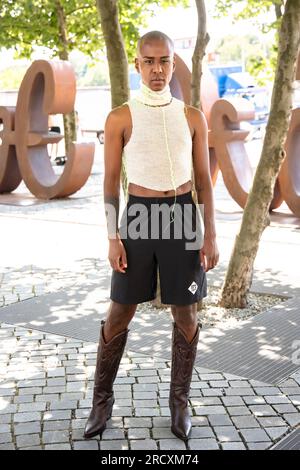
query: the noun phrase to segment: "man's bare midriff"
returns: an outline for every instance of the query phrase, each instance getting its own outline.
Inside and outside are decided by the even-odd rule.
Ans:
[[[160,191],[154,190],[137,185],[133,183],[129,183],[128,188],[128,193],[132,195],[138,196],[153,197],[166,197],[173,196],[175,195],[175,191],[172,189],[164,191]],[[180,186],[176,189],[176,193],[177,196],[188,192],[192,189],[192,184],[191,180],[190,180]]]

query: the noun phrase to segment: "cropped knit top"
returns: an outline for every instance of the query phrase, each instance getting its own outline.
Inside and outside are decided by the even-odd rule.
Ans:
[[[164,105],[153,105],[145,103],[166,102],[162,99],[155,101],[155,97],[161,93],[150,90],[142,83],[140,93],[125,103],[129,106],[132,123],[132,132],[129,140],[123,149],[122,157],[125,165],[127,176],[127,181],[154,190],[163,191],[174,189],[192,179],[192,139],[184,108],[184,102],[172,96],[167,86],[167,91],[171,101]],[[150,93],[152,99],[145,100],[145,90]]]

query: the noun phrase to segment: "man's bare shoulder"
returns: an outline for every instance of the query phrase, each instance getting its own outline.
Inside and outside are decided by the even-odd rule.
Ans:
[[[128,116],[129,112],[129,107],[127,103],[127,102],[119,106],[118,106],[111,110],[107,116],[107,120],[108,119],[115,122],[121,121]]]
[[[197,129],[202,128],[203,130],[207,130],[207,123],[206,118],[202,110],[199,109],[191,105],[186,105],[188,111],[188,115],[194,128]]]

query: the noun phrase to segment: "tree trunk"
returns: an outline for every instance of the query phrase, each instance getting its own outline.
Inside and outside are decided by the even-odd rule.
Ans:
[[[296,61],[300,40],[300,7],[299,0],[287,0],[281,22],[279,34],[279,48],[269,116],[261,156],[254,178],[253,185],[246,204],[239,233],[236,238],[222,290],[220,304],[225,307],[245,307],[247,303],[247,294],[251,286],[254,261],[257,253],[261,236],[268,223],[268,211],[273,195],[274,186],[285,154],[283,145],[287,135],[292,106],[292,85],[295,78]]]
[[[111,88],[111,102],[112,108],[119,106],[128,100],[130,95],[128,73],[128,61],[121,29],[118,17],[118,8],[116,0],[97,0],[97,5],[100,17],[101,26],[106,46],[107,55]],[[121,180],[125,197],[127,197],[127,179],[124,164],[122,159]]]
[[[198,19],[198,24],[197,37],[195,47],[192,58],[192,67],[191,90],[191,105],[199,109],[202,109],[201,104],[201,88],[202,66],[202,61],[205,54],[205,50],[208,43],[210,39],[209,35],[206,29],[206,15],[205,4],[204,0],[195,0],[196,5],[197,9]]]
[[[57,11],[58,23],[59,31],[59,35],[61,43],[61,48],[59,52],[59,58],[66,61],[69,59],[68,50],[67,28],[66,23],[66,19],[63,7],[59,0],[55,0],[55,3]],[[67,156],[72,141],[76,141],[77,137],[76,132],[76,121],[75,110],[70,113],[63,115],[64,128],[65,150]]]
[[[206,16],[205,1],[203,0],[195,0],[197,10],[198,22],[198,26],[196,42],[195,47],[192,58],[192,66],[191,89],[191,102],[190,104],[198,109],[202,110],[201,99],[201,88],[202,66],[203,57],[205,56],[206,47],[210,39],[209,35],[207,32]],[[195,185],[194,170],[192,173],[193,198],[196,203],[198,202],[197,194],[195,189]],[[197,311],[201,311],[203,303],[201,299],[197,304]]]

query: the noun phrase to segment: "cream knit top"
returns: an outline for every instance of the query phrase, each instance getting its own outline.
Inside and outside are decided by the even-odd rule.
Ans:
[[[126,102],[130,110],[132,122],[132,132],[129,140],[123,149],[122,157],[125,165],[127,176],[127,181],[154,190],[163,191],[174,189],[192,179],[192,139],[184,108],[184,102],[171,96],[171,102],[163,106],[150,106],[143,103],[135,97]]]

